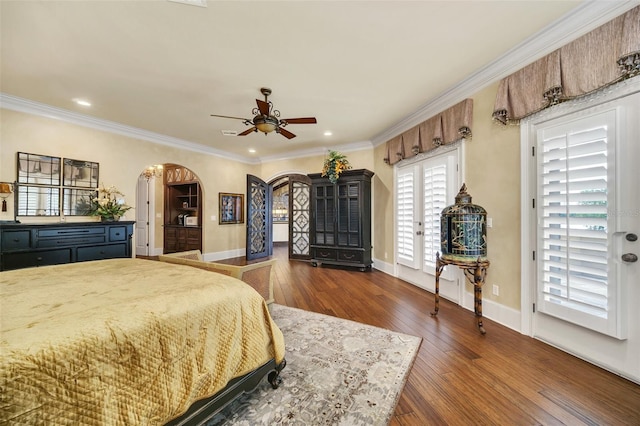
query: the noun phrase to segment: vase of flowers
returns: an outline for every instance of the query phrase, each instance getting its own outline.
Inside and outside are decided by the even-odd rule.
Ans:
[[[89,215],[94,216],[99,216],[102,222],[107,222],[118,221],[125,212],[131,209],[131,207],[125,204],[124,194],[113,186],[106,188],[103,183],[101,188],[99,188],[97,196],[91,197]]]
[[[325,159],[321,175],[328,177],[331,183],[336,183],[339,178],[339,176],[343,171],[348,170],[352,168],[350,164],[345,155],[340,153],[336,151],[330,150],[327,158]]]

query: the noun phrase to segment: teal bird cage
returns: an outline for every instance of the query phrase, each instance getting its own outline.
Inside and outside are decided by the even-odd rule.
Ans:
[[[488,215],[483,207],[471,203],[472,198],[467,192],[466,184],[463,184],[455,199],[455,204],[445,207],[441,214],[441,241],[442,259],[452,261],[486,261],[487,251],[486,219]]]

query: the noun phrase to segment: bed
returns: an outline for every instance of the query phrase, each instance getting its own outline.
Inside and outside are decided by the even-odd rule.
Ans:
[[[0,273],[0,424],[116,425],[121,424],[150,425],[193,423],[207,413],[214,412],[238,394],[254,386],[266,375],[272,386],[277,387],[279,371],[284,367],[284,340],[281,332],[271,319],[265,300],[253,289],[238,279],[192,267],[139,259],[113,259],[25,269]]]

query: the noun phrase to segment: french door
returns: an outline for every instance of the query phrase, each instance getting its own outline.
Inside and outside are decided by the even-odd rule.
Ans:
[[[415,161],[396,167],[396,227],[396,260],[398,277],[430,291],[435,291],[435,269],[436,253],[440,251],[440,214],[443,208],[453,203],[460,180],[458,163],[459,165],[460,147],[440,155]],[[460,284],[457,271],[447,266],[441,275],[440,282],[440,295],[455,302],[460,302]]]
[[[246,260],[252,260],[270,256],[273,251],[272,224],[272,196],[273,190],[272,186],[255,176],[247,174],[247,201],[246,244]]]
[[[533,176],[529,191],[533,199],[529,221],[533,282],[529,289],[532,301],[531,335],[640,383],[640,280],[640,267],[637,261],[640,245],[637,239],[640,232],[640,196],[637,183],[640,179],[640,123],[640,84],[637,89],[634,93],[627,85],[626,93],[595,106],[593,101],[580,109],[566,110],[560,115],[539,118],[528,126],[531,157],[529,176]]]
[[[305,175],[294,174],[289,176],[289,258],[292,259],[306,260],[310,259],[310,221],[311,183],[311,179]]]

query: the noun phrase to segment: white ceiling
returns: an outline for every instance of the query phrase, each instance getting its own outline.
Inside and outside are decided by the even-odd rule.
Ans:
[[[533,56],[548,53],[557,43],[593,28],[602,15],[624,13],[630,2],[525,1],[209,1],[206,8],[166,1],[1,1],[1,93],[8,95],[200,145],[204,150],[223,151],[250,161],[331,148],[349,148],[365,142],[374,144],[424,119],[430,106],[446,107],[472,94],[459,90],[461,82],[474,80],[476,84],[487,84],[507,74],[506,64],[521,66]],[[244,131],[247,127],[239,120],[210,117],[210,113],[250,118],[261,86],[273,89],[270,99],[283,117],[317,117],[317,125],[288,125],[287,129],[298,136],[290,141],[278,134],[253,133],[243,137],[222,136],[221,130]],[[92,102],[91,108],[75,105],[76,97]],[[553,40],[544,40],[545,34],[553,34]],[[587,20],[576,23],[579,14]],[[334,133],[329,137],[322,135],[328,130]],[[505,55],[517,59],[505,62]]]

